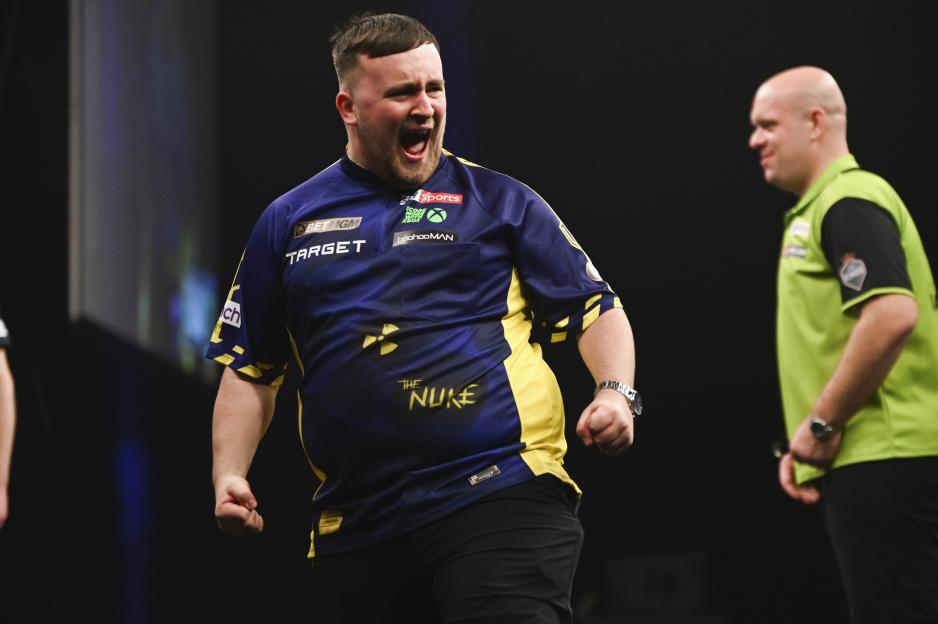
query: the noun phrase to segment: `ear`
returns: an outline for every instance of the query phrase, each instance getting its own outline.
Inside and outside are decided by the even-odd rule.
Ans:
[[[827,131],[828,123],[826,113],[822,107],[815,106],[810,108],[808,112],[810,125],[811,127],[810,134],[811,140],[817,140]]]
[[[357,125],[357,114],[352,96],[348,92],[343,90],[337,94],[335,104],[337,110],[341,118],[346,125]]]

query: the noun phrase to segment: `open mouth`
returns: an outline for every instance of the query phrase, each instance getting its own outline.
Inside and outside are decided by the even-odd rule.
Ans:
[[[401,136],[400,144],[407,157],[412,160],[419,160],[423,158],[429,146],[431,132],[428,128],[427,130],[421,130],[406,132]]]

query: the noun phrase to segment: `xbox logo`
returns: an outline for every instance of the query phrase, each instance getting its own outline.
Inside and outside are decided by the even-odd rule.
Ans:
[[[426,216],[427,220],[433,223],[440,223],[444,221],[447,217],[447,212],[442,208],[437,207],[433,208],[429,208]]]

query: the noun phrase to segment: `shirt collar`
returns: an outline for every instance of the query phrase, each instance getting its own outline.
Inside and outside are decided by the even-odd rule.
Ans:
[[[838,176],[847,171],[860,168],[853,154],[848,154],[835,159],[809,187],[801,197],[796,205],[785,213],[786,222],[802,211]]]
[[[341,159],[341,166],[344,173],[350,177],[360,182],[374,186],[384,187],[397,193],[406,193],[407,189],[396,189],[391,187],[373,172],[360,166],[351,159],[346,152]],[[440,159],[434,172],[424,185],[428,184],[435,178],[443,172],[448,163],[447,155],[441,151]],[[418,190],[414,187],[413,191]]]

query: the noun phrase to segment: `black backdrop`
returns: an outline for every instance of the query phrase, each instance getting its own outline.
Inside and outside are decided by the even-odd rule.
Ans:
[[[337,19],[363,8],[407,12],[423,20],[441,38],[449,101],[448,149],[532,185],[556,209],[621,297],[636,333],[639,385],[648,411],[637,423],[637,445],[624,456],[612,459],[581,447],[571,428],[593,385],[572,347],[548,350],[564,390],[568,413],[569,469],[586,492],[581,511],[588,538],[574,588],[580,622],[844,622],[844,603],[818,513],[783,498],[768,445],[781,427],[773,348],[774,274],[783,212],[794,200],[763,184],[755,154],[747,149],[751,92],[771,73],[799,64],[821,65],[837,76],[849,104],[851,149],[863,165],[891,180],[911,209],[933,260],[938,262],[938,215],[927,187],[937,135],[934,23],[918,3],[827,2],[747,3],[650,2],[561,4],[520,2],[317,3],[228,0],[218,4],[220,200],[218,222],[223,268],[233,271],[255,217],[272,199],[337,159],[345,139],[331,103],[336,89],[325,40]],[[213,527],[210,479],[210,416],[214,390],[91,325],[66,320],[68,26],[65,2],[3,4],[0,121],[4,181],[0,225],[0,305],[17,341],[11,352],[21,411],[14,461],[10,520],[0,533],[0,620],[33,622],[89,613],[99,621],[165,621],[182,617],[278,620],[315,609],[322,597],[305,575],[306,505],[311,479],[296,438],[292,392],[282,392],[273,426],[261,445],[251,478],[268,523],[264,536],[245,540],[225,538]],[[147,492],[128,502],[116,457],[139,457],[136,467]]]

